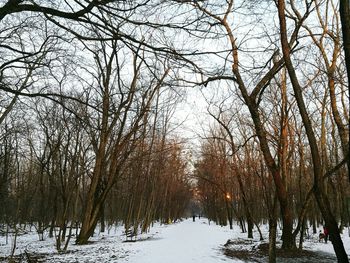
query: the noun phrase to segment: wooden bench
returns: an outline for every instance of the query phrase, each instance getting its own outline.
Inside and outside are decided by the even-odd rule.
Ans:
[[[133,242],[136,241],[136,236],[138,235],[134,232],[135,231],[131,229],[127,229],[126,231],[125,229],[126,241],[132,242],[133,240]],[[135,236],[135,240],[133,239]]]

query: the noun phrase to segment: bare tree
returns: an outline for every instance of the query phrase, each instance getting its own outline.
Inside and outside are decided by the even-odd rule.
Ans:
[[[332,212],[328,197],[325,193],[320,153],[318,148],[313,126],[310,120],[309,114],[308,114],[302,92],[302,88],[299,82],[294,65],[291,59],[291,47],[288,41],[287,33],[285,9],[286,8],[284,0],[278,0],[278,9],[280,28],[281,41],[284,60],[290,77],[300,113],[305,127],[308,140],[312,156],[314,177],[314,186],[313,188],[316,199],[326,224],[329,228],[333,246],[339,262],[349,262],[348,258],[341,239],[338,226],[334,216]],[[310,7],[310,2],[306,4]],[[303,18],[299,20],[302,22]],[[295,14],[300,18],[297,13]]]
[[[139,131],[142,126],[144,117],[151,108],[153,99],[158,90],[162,87],[164,81],[170,69],[164,68],[160,76],[155,72],[149,72],[153,75],[150,80],[146,80],[142,81],[143,67],[148,65],[140,49],[133,51],[129,53],[133,58],[131,66],[132,72],[131,79],[122,79],[122,65],[124,57],[118,51],[120,47],[117,41],[112,41],[109,43],[101,42],[100,48],[94,49],[87,47],[93,55],[96,62],[96,70],[97,74],[92,76],[97,81],[90,84],[92,89],[96,86],[97,104],[98,112],[94,112],[87,120],[89,124],[90,134],[96,160],[94,166],[83,216],[83,222],[81,230],[76,243],[84,244],[92,234],[98,221],[102,206],[110,190],[116,182],[124,169],[126,161],[130,153],[134,151],[137,136]],[[97,128],[94,124],[95,117],[98,124]]]
[[[335,9],[335,4],[331,1],[325,1],[325,8],[316,2],[316,7],[317,17],[321,26],[321,33],[318,37],[307,25],[303,26],[307,31],[316,47],[317,47],[322,58],[325,69],[328,82],[328,88],[331,108],[333,117],[337,127],[342,147],[344,159],[347,163],[348,171],[350,166],[349,147],[349,129],[345,119],[345,123],[337,104],[337,89],[339,89],[339,84],[337,83],[337,79],[342,79],[342,76],[337,76],[337,72],[336,68],[339,67],[339,63],[341,50],[341,44],[339,14],[337,9]],[[321,15],[326,12],[331,12],[332,21],[327,21],[328,15],[329,14]],[[346,36],[344,39],[344,46],[346,46]],[[331,44],[328,43],[330,40]]]
[[[339,7],[341,22],[342,26],[343,42],[343,47],[345,54],[346,65],[348,78],[348,83],[350,83],[350,17],[350,4],[348,1],[344,0],[340,0],[339,3]]]
[[[231,80],[238,89],[243,100],[249,111],[254,124],[255,131],[260,143],[261,148],[268,168],[274,180],[276,187],[277,195],[280,205],[283,224],[283,248],[288,249],[295,248],[295,238],[293,235],[293,214],[289,202],[288,194],[282,178],[280,169],[273,155],[273,152],[270,146],[259,107],[264,91],[274,76],[282,67],[284,62],[283,59],[278,57],[278,49],[274,50],[266,63],[261,65],[255,73],[259,79],[255,79],[252,89],[250,83],[243,74],[244,68],[239,56],[240,49],[237,43],[238,39],[231,23],[231,15],[234,8],[233,1],[228,1],[226,5],[212,4],[206,4],[195,1],[187,2],[202,13],[203,19],[209,19],[209,24],[213,23],[226,33],[223,36],[228,43],[230,52],[227,56],[230,56],[230,60],[226,59],[224,63],[231,63],[231,75],[220,75],[207,78],[202,84],[206,85],[214,80],[225,79]],[[295,43],[297,35],[298,28],[296,28],[288,42],[290,46]],[[309,10],[306,10],[304,17],[307,17]]]

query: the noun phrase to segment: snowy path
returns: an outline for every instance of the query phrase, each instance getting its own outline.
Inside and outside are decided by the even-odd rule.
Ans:
[[[92,239],[90,244],[83,246],[74,245],[73,242],[69,245],[67,253],[58,253],[55,249],[55,240],[51,238],[45,237],[45,241],[38,241],[37,233],[33,232],[23,235],[18,236],[16,254],[21,256],[26,251],[34,255],[40,256],[40,262],[69,263],[183,263],[216,263],[221,262],[238,263],[243,261],[226,257],[221,249],[228,239],[233,239],[237,242],[238,251],[247,250],[255,251],[256,246],[260,244],[258,233],[254,231],[255,240],[250,240],[247,244],[246,233],[241,233],[240,228],[234,224],[234,230],[230,230],[229,227],[221,227],[214,224],[208,225],[207,219],[196,220],[196,222],[192,222],[192,218],[175,224],[169,225],[160,225],[157,223],[151,228],[150,232],[139,236],[140,240],[136,242],[125,242],[125,237],[122,226],[110,229],[109,233],[98,233],[98,229]],[[316,234],[305,240],[304,248],[310,251],[325,253],[323,259],[316,262],[336,262],[332,245],[329,241],[327,244],[318,242],[318,235]],[[11,253],[13,237],[7,243],[5,237],[0,235],[0,262],[9,262],[5,258]],[[348,255],[350,255],[350,228],[343,234],[343,241]],[[313,257],[309,260],[303,258],[298,261],[293,259],[287,260],[278,260],[278,262],[315,262]],[[267,262],[266,258],[257,254],[258,258],[254,258],[253,262]],[[266,226],[261,226],[265,237],[268,235]]]
[[[130,255],[122,262],[137,263],[178,263],[203,262],[208,263],[224,261],[234,262],[233,261],[224,256],[220,250],[220,245],[223,245],[232,236],[233,232],[226,227],[219,227],[214,224],[209,226],[206,220],[197,220],[193,223],[191,218],[183,222],[165,227],[151,239],[144,241],[128,244],[135,254]]]

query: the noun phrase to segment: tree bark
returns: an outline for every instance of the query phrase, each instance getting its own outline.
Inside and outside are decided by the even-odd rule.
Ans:
[[[342,27],[343,39],[343,45],[345,56],[346,65],[348,78],[348,86],[350,83],[350,4],[349,0],[340,0],[339,8]],[[348,163],[348,169],[350,169],[349,163],[350,161]],[[350,173],[349,175],[349,182],[350,180]]]
[[[256,133],[259,139],[261,151],[262,151],[267,166],[274,180],[276,187],[277,196],[280,204],[281,213],[282,217],[283,229],[282,238],[283,242],[282,247],[284,249],[295,249],[296,245],[295,238],[293,234],[293,215],[292,210],[290,206],[286,189],[285,185],[281,176],[279,167],[276,164],[273,158],[268,145],[266,133],[262,126],[262,123],[258,112],[257,107],[254,103],[250,101],[248,105],[255,127]]]
[[[328,198],[324,191],[323,177],[322,172],[321,159],[318,147],[317,146],[317,142],[309,116],[307,112],[302,93],[302,89],[300,85],[293,65],[290,56],[290,47],[287,38],[287,31],[285,11],[285,4],[284,0],[278,0],[278,11],[280,27],[280,32],[281,42],[284,60],[289,74],[299,110],[306,132],[311,152],[313,165],[314,181],[313,191],[319,207],[325,221],[326,225],[329,229],[330,235],[337,258],[339,262],[349,262],[343,243],[341,239],[336,219],[335,218],[332,213]]]
[[[269,259],[268,263],[276,263],[276,244],[277,226],[277,220],[272,215],[269,220]]]
[[[103,233],[105,232],[105,208],[104,203],[101,207],[100,214],[100,221],[101,227],[100,232]]]
[[[228,4],[225,15],[222,17],[212,13],[203,6],[196,2],[195,1],[195,6],[204,13],[210,16],[224,27],[231,46],[232,64],[232,72],[234,77],[233,79],[237,84],[245,103],[248,107],[251,117],[253,121],[255,130],[260,143],[260,148],[263,154],[265,161],[270,173],[273,177],[281,210],[283,226],[283,232],[282,236],[283,242],[282,249],[292,249],[296,248],[296,243],[293,234],[293,217],[292,208],[289,202],[287,192],[281,176],[280,170],[275,161],[269,146],[267,137],[259,111],[259,104],[257,97],[265,85],[267,85],[283,64],[283,60],[281,59],[273,65],[273,67],[263,76],[250,95],[240,72],[239,49],[236,44],[236,39],[227,18],[231,11],[233,4],[232,0],[226,2]],[[293,35],[291,42],[294,42],[295,39]]]

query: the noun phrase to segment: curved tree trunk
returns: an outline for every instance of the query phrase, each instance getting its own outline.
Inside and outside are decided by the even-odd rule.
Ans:
[[[278,11],[280,27],[280,33],[283,55],[288,72],[291,80],[297,103],[302,119],[306,132],[310,147],[313,162],[314,182],[313,191],[319,207],[326,224],[329,229],[330,235],[337,258],[339,262],[349,262],[343,243],[341,239],[337,223],[332,213],[329,201],[324,189],[321,159],[316,139],[311,122],[308,115],[302,93],[302,89],[300,85],[293,65],[290,56],[290,47],[287,38],[287,31],[285,11],[285,4],[284,0],[278,0]]]
[[[293,234],[293,215],[292,208],[289,202],[286,188],[280,173],[280,170],[272,156],[268,145],[267,138],[265,131],[262,126],[262,122],[261,122],[257,107],[255,103],[250,102],[248,105],[255,127],[256,132],[260,143],[260,147],[264,157],[267,166],[274,180],[276,188],[277,197],[280,204],[281,213],[283,226],[282,233],[282,249],[296,249],[296,243],[295,238]]]

